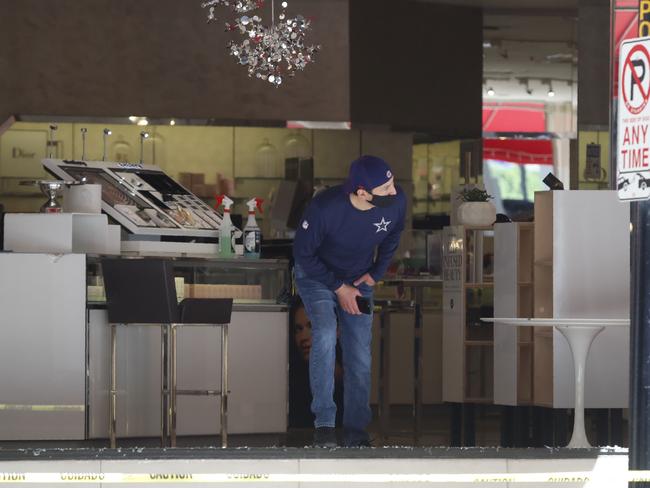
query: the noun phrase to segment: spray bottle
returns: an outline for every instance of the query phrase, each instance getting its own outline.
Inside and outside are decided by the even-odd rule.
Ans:
[[[223,204],[224,208],[223,216],[221,224],[219,228],[219,255],[222,257],[233,257],[232,236],[233,224],[230,215],[232,206],[234,202],[226,195],[220,195],[216,197],[217,201],[217,208]]]
[[[260,258],[261,240],[261,231],[256,221],[255,214],[256,207],[263,214],[262,205],[263,199],[254,197],[247,202],[248,210],[248,218],[246,226],[244,228],[244,255],[248,258]]]

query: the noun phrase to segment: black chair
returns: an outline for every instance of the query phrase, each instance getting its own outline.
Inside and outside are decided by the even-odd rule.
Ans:
[[[176,423],[177,395],[207,395],[220,396],[220,410],[222,447],[227,447],[228,349],[228,332],[232,311],[233,299],[185,299],[178,305],[171,260],[158,259],[132,259],[108,258],[102,260],[102,270],[106,292],[109,324],[111,328],[111,375],[109,395],[109,435],[111,448],[116,446],[116,344],[117,325],[152,325],[161,327],[161,440],[164,447],[168,433],[173,448],[176,444]],[[177,388],[177,328],[186,326],[221,326],[221,390],[185,390]]]

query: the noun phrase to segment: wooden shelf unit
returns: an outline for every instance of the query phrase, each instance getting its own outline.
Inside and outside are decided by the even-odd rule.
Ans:
[[[492,227],[477,227],[451,226],[443,229],[443,401],[461,403],[492,403],[493,395],[493,366],[494,360],[493,325],[481,322],[480,317],[493,316],[493,299],[494,295],[493,270],[494,245]]]
[[[532,317],[534,297],[534,241],[535,229],[533,223],[504,223],[495,225],[495,301],[494,312],[496,317]],[[494,367],[495,403],[505,405],[530,405],[533,400],[533,362],[534,338],[532,329],[524,327],[516,328],[495,323],[495,362]]]

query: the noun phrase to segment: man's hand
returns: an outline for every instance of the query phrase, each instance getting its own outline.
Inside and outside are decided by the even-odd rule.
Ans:
[[[356,296],[362,296],[360,291],[356,288],[346,284],[342,284],[335,292],[337,296],[339,303],[345,312],[354,315],[360,315],[361,313],[356,302]]]
[[[375,281],[369,273],[365,274],[359,278],[353,283],[355,287],[362,283],[365,283],[371,287],[375,285],[376,283]]]

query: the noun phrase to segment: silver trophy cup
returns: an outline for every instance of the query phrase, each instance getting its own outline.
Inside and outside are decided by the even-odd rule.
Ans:
[[[48,197],[48,201],[43,204],[40,208],[41,213],[62,213],[62,207],[56,198],[61,196],[62,191],[65,185],[65,181],[52,181],[39,181],[38,183],[41,190],[46,197]]]

